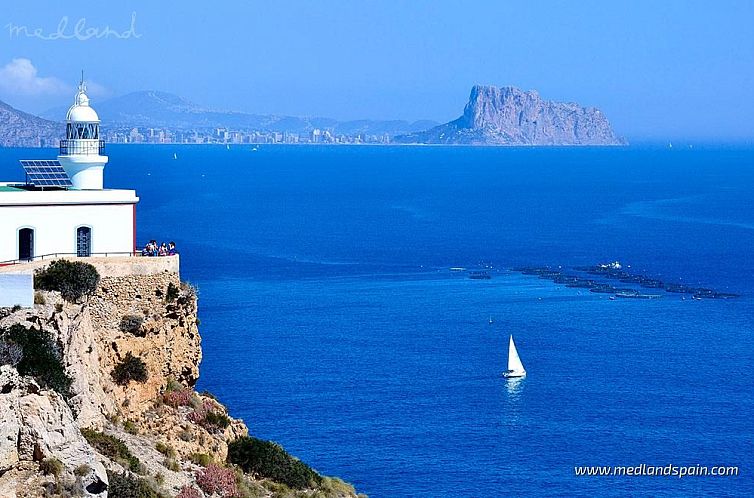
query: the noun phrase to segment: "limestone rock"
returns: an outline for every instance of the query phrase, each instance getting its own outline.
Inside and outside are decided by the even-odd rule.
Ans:
[[[0,429],[0,477],[0,489],[10,489],[19,486],[12,481],[13,472],[6,476],[6,471],[22,463],[39,462],[51,458],[57,459],[63,464],[65,477],[80,484],[78,491],[85,496],[107,497],[107,477],[103,465],[97,461],[94,452],[81,434],[70,409],[61,396],[54,391],[42,390],[34,381],[21,377],[11,366],[1,366],[0,371],[0,414],[2,422]],[[88,469],[78,482],[74,475],[75,469]]]
[[[575,103],[564,103],[543,100],[536,91],[523,91],[514,87],[498,87],[477,85],[472,88],[469,100],[461,117],[451,122],[420,132],[399,136],[393,141],[402,143],[493,145],[623,145],[625,141],[617,137],[605,115],[595,107],[583,107]]]
[[[99,353],[99,382],[108,398],[114,402],[118,412],[128,418],[135,417],[148,410],[167,386],[167,382],[172,379],[187,386],[193,386],[198,379],[201,356],[201,340],[197,325],[197,307],[196,296],[188,287],[174,300],[166,301],[168,286],[182,287],[177,273],[163,272],[158,274],[103,278],[95,295],[91,297],[87,306]],[[129,352],[146,363],[149,377],[145,383],[131,382],[125,386],[118,385],[112,381],[111,372]],[[125,316],[135,316],[144,320],[140,330],[137,334],[121,330],[121,322]]]

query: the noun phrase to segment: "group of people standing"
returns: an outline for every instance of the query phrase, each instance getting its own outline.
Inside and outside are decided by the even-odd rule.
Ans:
[[[172,241],[166,244],[167,243],[162,242],[159,246],[156,240],[151,240],[146,245],[142,251],[142,256],[168,256],[177,254],[176,246],[174,242]]]

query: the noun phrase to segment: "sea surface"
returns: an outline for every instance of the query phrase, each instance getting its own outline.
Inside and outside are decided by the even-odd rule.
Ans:
[[[204,354],[198,388],[212,391],[259,437],[276,441],[324,474],[339,476],[372,497],[611,496],[752,496],[754,485],[754,149],[742,147],[515,148],[314,146],[119,146],[109,146],[106,186],[138,189],[138,240],[175,241],[181,253],[182,277],[198,286]],[[580,266],[617,260],[649,276],[743,295],[735,300],[690,300],[674,294],[655,300],[618,300],[510,271],[520,265]],[[739,477],[575,477],[574,465],[642,465],[739,466]],[[0,178],[22,178],[15,158],[54,157],[55,150],[0,150]],[[529,376],[518,382],[503,380],[509,334],[514,336]],[[450,267],[488,268],[491,280],[472,280]]]

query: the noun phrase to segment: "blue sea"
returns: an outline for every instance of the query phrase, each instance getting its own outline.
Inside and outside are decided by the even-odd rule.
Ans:
[[[372,497],[635,496],[752,496],[754,483],[754,149],[743,147],[514,148],[318,146],[146,146],[110,146],[106,185],[138,190],[138,239],[175,240],[181,253],[182,277],[198,286],[204,354],[198,388],[212,391],[261,438],[274,440],[324,474],[339,476]],[[582,266],[617,260],[634,271],[665,280],[741,294],[741,298],[692,300],[669,294],[654,300],[616,299],[510,271],[520,265]],[[644,465],[739,466],[739,477],[576,477],[574,466]],[[518,383],[501,378],[511,333],[529,375]],[[0,152],[2,178],[18,171],[12,161],[23,156],[54,156],[54,151],[15,150]],[[474,280],[449,268],[488,269],[491,280]]]

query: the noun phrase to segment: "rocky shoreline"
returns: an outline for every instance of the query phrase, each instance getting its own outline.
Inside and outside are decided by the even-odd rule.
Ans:
[[[321,476],[278,446],[250,438],[244,421],[232,418],[225,407],[210,394],[195,392],[202,352],[198,328],[196,291],[179,279],[176,256],[174,267],[150,267],[134,257],[122,262],[112,260],[96,265],[102,276],[94,292],[78,302],[67,301],[56,291],[36,291],[34,309],[0,308],[0,497],[88,496],[100,498],[126,496],[198,498],[212,496],[263,497],[286,496],[357,497],[353,487],[337,479]],[[245,472],[238,464],[229,461],[229,444],[267,445],[283,472],[262,461],[256,472]],[[61,371],[55,379],[35,369],[34,362],[56,361]],[[288,480],[286,470],[304,474],[305,482]]]

